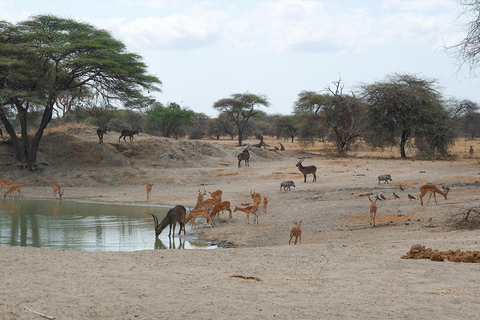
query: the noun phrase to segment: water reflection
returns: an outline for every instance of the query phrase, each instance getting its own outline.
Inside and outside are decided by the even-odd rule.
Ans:
[[[187,226],[187,236],[168,237],[168,232],[161,233],[159,239],[155,238],[154,223],[150,214],[152,213],[162,219],[171,207],[105,204],[66,200],[41,200],[10,198],[0,200],[0,246],[26,246],[50,248],[95,251],[128,251],[158,249],[180,249],[213,248],[217,247],[198,243],[190,234]]]

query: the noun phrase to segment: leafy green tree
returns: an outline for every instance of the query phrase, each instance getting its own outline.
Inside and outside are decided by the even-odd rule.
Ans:
[[[429,80],[406,74],[394,74],[385,80],[362,86],[365,101],[368,106],[368,128],[374,132],[374,136],[379,140],[389,145],[399,144],[402,159],[406,157],[405,145],[414,137],[418,141],[418,146],[424,149],[428,147],[431,151],[445,153],[448,144],[452,142],[454,134],[451,123],[451,117],[444,106],[441,95],[435,80]]]
[[[294,142],[294,138],[298,135],[299,131],[298,125],[297,124],[297,120],[295,116],[280,116],[275,119],[274,128],[275,126],[275,131],[277,134],[277,136],[280,136],[291,139],[292,144]]]
[[[160,104],[153,108],[147,111],[147,122],[148,128],[157,134],[159,133],[165,137],[170,137],[174,136],[177,137],[185,133],[185,125],[191,123],[194,112],[190,110],[181,108],[177,103],[171,102],[165,108]]]
[[[67,95],[74,95],[77,90],[90,91],[109,103],[116,102],[128,103],[144,97],[144,92],[160,91],[161,81],[157,78],[147,74],[147,68],[140,56],[127,52],[124,44],[113,38],[109,32],[94,27],[88,24],[48,15],[39,15],[14,25],[0,20],[0,118],[13,142],[17,158],[25,163],[28,168],[34,169],[39,145],[45,129],[50,122],[58,100]],[[28,115],[36,108],[41,109],[42,116],[33,138],[29,140],[27,121]],[[8,116],[7,109],[14,109],[21,126],[21,142],[13,129],[12,120]]]
[[[334,132],[336,149],[339,154],[344,154],[348,151],[351,144],[361,135],[363,128],[363,120],[365,109],[364,103],[353,95],[347,95],[343,93],[343,85],[340,80],[333,83],[334,88],[330,87],[327,88],[328,93],[322,94],[310,91],[304,91],[300,93],[295,105],[295,114],[305,117],[311,117],[322,122]]]
[[[214,108],[221,112],[227,113],[229,121],[234,122],[237,128],[238,138],[238,145],[241,146],[248,130],[247,124],[251,117],[255,116],[259,112],[258,107],[262,106],[266,107],[270,106],[268,100],[265,96],[252,94],[247,92],[242,94],[234,94],[229,98],[221,99],[214,103]]]

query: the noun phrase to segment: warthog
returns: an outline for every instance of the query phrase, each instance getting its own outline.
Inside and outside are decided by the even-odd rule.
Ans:
[[[389,175],[379,175],[378,178],[379,183],[378,181],[379,185],[381,181],[385,181],[385,183],[388,183],[388,180],[392,181],[391,175],[387,174]]]
[[[291,189],[289,188],[293,187],[291,186],[296,187],[293,181],[285,181],[281,183],[280,187],[280,191],[282,190],[282,186],[285,192],[287,189],[291,191]]]

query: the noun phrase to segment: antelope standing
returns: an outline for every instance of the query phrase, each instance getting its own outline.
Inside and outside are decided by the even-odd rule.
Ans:
[[[316,180],[316,170],[317,170],[316,166],[312,165],[313,166],[308,166],[304,167],[302,164],[305,158],[301,158],[296,165],[301,173],[304,175],[304,182],[306,182],[306,180],[307,174],[311,174],[313,175],[313,179],[312,182],[315,182]]]

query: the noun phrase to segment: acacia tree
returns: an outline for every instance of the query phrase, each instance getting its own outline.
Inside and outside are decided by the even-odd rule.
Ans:
[[[268,107],[269,105],[268,99],[265,96],[252,94],[247,92],[242,94],[234,94],[229,98],[221,99],[214,103],[214,108],[221,112],[227,113],[229,121],[233,121],[237,127],[238,141],[238,146],[242,145],[244,140],[248,122],[251,117],[255,116],[258,112],[258,107],[263,106]]]
[[[433,152],[438,151],[445,153],[447,145],[451,143],[454,136],[450,116],[443,105],[442,98],[435,80],[422,79],[412,75],[404,74],[394,74],[385,80],[362,86],[365,101],[368,106],[368,129],[374,133],[373,137],[387,144],[392,145],[399,143],[401,157],[406,158],[405,146],[410,139],[416,138],[419,146],[428,146]]]
[[[295,105],[295,113],[302,117],[312,117],[323,122],[323,124],[332,129],[336,139],[335,143],[338,154],[345,154],[354,140],[361,135],[363,124],[364,105],[361,100],[352,95],[347,95],[343,93],[343,85],[340,80],[333,83],[334,88],[330,87],[326,89],[328,93],[323,94],[311,91],[304,91],[300,93]]]
[[[13,142],[17,158],[29,168],[34,170],[39,144],[45,129],[51,120],[56,103],[66,95],[71,95],[78,91],[82,92],[89,91],[109,102],[120,101],[127,103],[144,97],[144,92],[159,91],[161,83],[159,79],[146,73],[146,67],[140,56],[126,51],[124,44],[113,38],[108,31],[98,29],[88,24],[46,15],[40,15],[14,25],[0,20],[0,118]],[[34,108],[42,109],[41,121],[32,139],[28,137],[27,117]],[[8,117],[9,109],[13,110],[21,125],[21,142],[12,125],[13,118]]]

